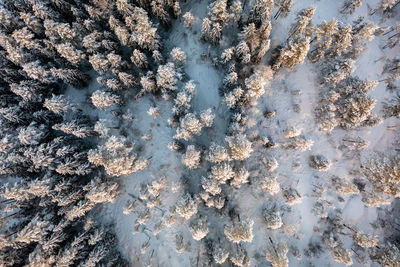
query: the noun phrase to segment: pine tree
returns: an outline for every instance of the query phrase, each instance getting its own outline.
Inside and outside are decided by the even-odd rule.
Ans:
[[[96,107],[101,109],[105,109],[110,107],[115,104],[120,104],[121,102],[121,98],[116,95],[112,94],[108,92],[98,90],[94,92],[91,97],[92,104]]]
[[[224,228],[224,232],[228,240],[229,240],[234,243],[245,242],[250,242],[252,241],[254,236],[253,233],[253,227],[254,221],[253,221],[249,219],[245,219],[247,220],[236,222],[234,222],[231,226],[227,226]]]
[[[352,14],[355,10],[356,8],[361,6],[362,4],[362,0],[346,0],[344,3],[340,12],[343,14]]]
[[[277,5],[279,9],[278,11],[274,16],[275,19],[278,19],[279,17],[280,16],[287,17],[290,12],[293,5],[293,0],[276,0],[275,3],[276,7]]]
[[[281,67],[285,67],[289,69],[293,69],[297,65],[303,63],[306,56],[310,47],[310,40],[308,36],[304,38],[298,38],[293,40],[289,40],[287,46],[282,49],[279,56],[277,61],[273,67],[274,71]]]
[[[189,229],[194,239],[198,241],[202,239],[207,235],[209,231],[207,222],[206,218],[202,217],[191,222]]]
[[[196,151],[194,146],[193,145],[189,145],[187,148],[186,152],[182,157],[182,163],[190,169],[190,170],[198,168],[200,163],[201,158],[200,151]]]
[[[226,137],[226,141],[227,141],[229,146],[232,158],[238,160],[243,160],[249,157],[252,151],[251,142],[247,139],[245,135],[239,134],[234,136],[228,137]]]
[[[186,60],[186,56],[184,52],[180,48],[176,47],[172,49],[170,54],[175,63],[183,65],[184,64]]]
[[[147,59],[146,55],[139,50],[138,49],[134,49],[132,53],[131,60],[139,69],[146,68],[147,68]]]
[[[156,77],[157,85],[157,86],[163,90],[168,90],[172,91],[176,90],[176,85],[178,81],[174,63],[171,63],[171,62],[164,65],[160,65],[158,68]]]
[[[273,243],[271,237],[270,239],[271,245],[267,247],[266,252],[266,259],[271,263],[273,267],[287,267],[289,263],[289,260],[287,256],[288,250],[287,246],[284,243],[280,242],[277,244]]]
[[[178,200],[176,204],[176,212],[187,220],[197,213],[198,209],[198,200],[197,198],[193,198],[190,194],[187,193]]]
[[[191,29],[193,26],[195,19],[191,13],[190,12],[186,12],[183,16],[184,22],[184,27],[189,28],[187,29]]]

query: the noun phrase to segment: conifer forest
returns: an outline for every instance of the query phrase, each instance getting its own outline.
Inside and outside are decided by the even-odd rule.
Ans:
[[[0,0],[0,267],[276,267],[400,267],[400,0]]]

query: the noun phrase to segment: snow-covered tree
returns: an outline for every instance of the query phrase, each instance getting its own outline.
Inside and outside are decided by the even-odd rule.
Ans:
[[[73,108],[72,104],[70,103],[69,102],[64,95],[54,95],[50,98],[45,99],[44,106],[46,108],[52,111],[57,114],[60,114],[65,113],[72,110]]]
[[[198,206],[199,202],[197,198],[194,198],[188,193],[184,195],[177,201],[176,206],[176,210],[177,214],[178,214],[187,220],[189,219],[198,212]]]
[[[346,0],[344,3],[340,12],[344,14],[352,14],[355,10],[356,8],[361,6],[362,4],[362,0]]]
[[[212,256],[214,261],[218,264],[222,264],[228,259],[229,255],[229,251],[224,248],[220,245],[214,245],[212,252]]]
[[[170,54],[173,60],[178,64],[184,64],[186,60],[186,56],[184,52],[183,52],[181,48],[176,47],[172,49]]]
[[[254,221],[253,221],[249,219],[245,219],[247,220],[237,222],[233,222],[233,224],[229,226],[225,226],[224,230],[225,236],[226,234],[227,239],[234,243],[245,242],[250,242],[252,241],[254,236],[253,233],[253,227]]]
[[[184,22],[184,26],[189,29],[191,29],[194,23],[195,19],[191,13],[190,12],[186,12],[183,16]]]
[[[266,224],[269,229],[279,229],[283,224],[281,216],[277,206],[273,205],[272,206],[265,208],[262,213],[264,220]]]
[[[273,267],[287,267],[289,263],[289,260],[287,256],[288,250],[287,245],[281,242],[274,244],[270,238],[271,244],[271,245],[266,248],[266,259],[271,263]]]
[[[147,59],[146,55],[139,50],[138,49],[134,49],[132,53],[131,60],[138,68],[143,69],[141,68],[146,68],[148,63],[147,64]]]
[[[304,63],[305,56],[306,57],[310,47],[310,37],[300,37],[302,38],[297,38],[293,40],[289,40],[287,46],[283,48],[280,52],[279,56],[273,68],[275,70],[281,67],[284,67],[289,69],[293,69],[296,65]]]
[[[185,153],[182,157],[182,163],[190,169],[190,170],[198,168],[200,163],[201,157],[201,153],[200,151],[196,151],[195,147],[193,145],[189,145]]]
[[[172,91],[176,90],[176,85],[178,81],[174,63],[171,63],[171,62],[164,65],[160,65],[158,68],[156,78],[158,88],[159,87],[164,90],[168,90]]]
[[[241,134],[237,134],[237,135],[226,137],[232,158],[238,160],[243,160],[249,157],[253,150],[252,149],[251,142],[247,139],[245,135]]]
[[[137,155],[132,152],[132,147],[127,146],[127,142],[125,139],[112,136],[107,141],[104,146],[100,146],[96,149],[90,150],[88,153],[88,158],[89,162],[99,166],[100,165],[104,166],[105,169],[108,174],[116,176],[126,176],[131,174],[131,173],[140,171],[147,167],[149,161],[142,159],[137,159]]]
[[[290,12],[293,5],[293,0],[277,0],[275,1],[274,1],[276,6],[280,9],[278,11],[275,15],[274,17],[276,20],[280,16],[287,17]]]
[[[207,220],[205,217],[201,217],[192,221],[189,227],[189,229],[194,239],[198,241],[204,238],[208,233],[209,232]]]
[[[120,97],[111,93],[103,91],[98,90],[94,92],[91,97],[91,100],[94,106],[101,109],[105,109],[115,104],[119,104],[122,102],[121,101]]]

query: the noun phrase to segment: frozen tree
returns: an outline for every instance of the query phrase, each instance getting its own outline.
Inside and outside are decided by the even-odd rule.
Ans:
[[[226,137],[232,158],[238,160],[243,160],[249,157],[252,151],[251,142],[247,139],[245,135],[241,134],[237,134],[237,135]]]
[[[184,27],[189,28],[187,29],[191,29],[194,23],[195,18],[193,16],[190,12],[186,12],[183,16],[184,22]]]
[[[37,242],[42,242],[48,231],[49,222],[44,218],[40,218],[37,214],[26,226],[19,231],[16,235],[15,241],[30,244],[28,243]]]
[[[89,61],[91,64],[94,70],[95,70],[101,74],[103,74],[107,72],[110,68],[110,64],[106,57],[104,55],[100,54],[96,54],[92,56],[89,56]]]
[[[339,30],[335,36],[331,53],[335,56],[339,56],[348,48],[352,45],[352,39],[353,41],[352,33],[352,29],[351,25],[344,26],[340,25]]]
[[[146,75],[141,76],[140,80],[140,84],[142,87],[142,89],[139,95],[142,95],[146,93],[155,93],[157,90],[156,85],[156,81],[152,71],[148,71],[146,74]]]
[[[287,245],[281,242],[277,243],[279,244],[274,244],[270,237],[271,246],[266,247],[266,259],[271,263],[273,267],[287,267],[289,263],[289,260],[287,256],[288,250]]]
[[[88,192],[86,193],[85,198],[89,199],[92,203],[100,203],[113,202],[116,197],[118,196],[119,192],[119,186],[117,182],[109,181],[103,181],[98,177],[95,178],[83,189]]]
[[[320,171],[325,171],[329,169],[331,165],[330,161],[325,157],[322,155],[312,155],[311,157],[310,155],[309,163],[310,167]]]
[[[369,207],[379,207],[392,204],[391,203],[391,200],[387,196],[382,194],[383,193],[371,192],[363,191],[361,195],[362,196],[361,200]]]
[[[209,232],[208,225],[207,221],[205,217],[200,217],[200,218],[193,220],[190,224],[189,229],[194,239],[198,241],[204,238],[208,233]]]
[[[137,172],[146,168],[148,164],[148,160],[137,159],[137,155],[132,152],[132,147],[127,146],[127,142],[125,139],[112,136],[107,141],[104,146],[100,146],[96,149],[90,150],[88,153],[88,161],[96,165],[102,165],[105,169],[108,174],[116,176],[125,176],[129,175],[134,172]]]
[[[148,114],[154,118],[156,119],[157,118],[161,116],[160,110],[156,107],[152,107],[147,111],[147,115]]]
[[[157,28],[154,27],[149,19],[147,12],[143,9],[139,7],[135,7],[133,13],[125,18],[126,25],[132,30],[132,40],[140,46],[141,48],[153,50],[158,48],[159,44],[159,37],[157,33]]]
[[[261,161],[262,161],[263,166],[270,172],[274,171],[278,166],[278,163],[276,159],[272,156],[266,156],[268,157],[263,157]]]
[[[51,127],[55,130],[58,130],[62,131],[67,134],[72,134],[76,136],[76,137],[83,138],[91,136],[93,136],[95,132],[94,131],[91,127],[78,122],[77,120],[72,120],[72,121],[55,124]]]
[[[204,127],[211,127],[213,123],[215,115],[213,114],[212,113],[211,108],[207,109],[200,113],[200,119],[203,126]]]
[[[280,191],[280,185],[276,178],[277,177],[264,177],[261,183],[262,189],[263,189],[267,192],[272,195],[274,195]]]
[[[218,181],[211,178],[213,177],[206,178],[202,177],[201,184],[203,189],[208,193],[213,196],[220,194],[222,190],[220,186],[220,181]]]
[[[161,22],[167,25],[170,21],[168,13],[165,10],[165,1],[163,0],[154,0],[150,2],[150,5],[152,9],[152,11],[158,18]]]
[[[178,115],[182,115],[187,113],[190,107],[190,102],[192,101],[195,91],[196,86],[195,85],[193,81],[190,81],[186,83],[184,89],[179,92],[178,92],[174,101],[175,103],[173,110],[174,114]]]
[[[174,48],[173,48],[170,54],[173,60],[178,64],[184,64],[186,60],[186,56],[184,52],[183,52],[181,48],[176,47]]]
[[[109,135],[110,127],[107,126],[108,122],[107,124],[108,121],[104,119],[99,119],[94,126],[94,131],[98,134],[100,138],[107,138]]]
[[[400,117],[400,94],[399,94],[389,101],[384,103],[383,106],[383,111],[385,115],[386,118],[395,117]]]
[[[242,267],[246,267],[250,266],[251,261],[249,255],[248,257],[247,251],[242,248],[238,248],[234,253],[231,253],[229,260],[236,266]]]
[[[222,264],[228,259],[229,255],[229,251],[225,249],[220,245],[214,245],[213,247],[212,254],[213,260],[218,264]]]
[[[355,243],[356,243],[361,247],[366,248],[375,247],[378,243],[377,237],[372,235],[357,232],[353,234],[352,237]]]
[[[253,221],[249,219],[245,219],[247,220],[237,222],[233,222],[233,224],[229,226],[225,226],[224,231],[225,234],[228,239],[229,240],[234,243],[245,242],[250,242],[252,241],[254,236],[253,233],[253,227],[254,221]]]
[[[293,69],[296,65],[304,63],[305,56],[306,57],[310,47],[310,37],[305,37],[303,38],[297,38],[293,40],[289,40],[287,46],[283,48],[280,52],[279,56],[273,67],[274,71],[281,67],[285,67],[289,69]]]
[[[175,1],[173,7],[174,15],[177,17],[181,15],[181,10],[180,6],[179,1]]]
[[[275,15],[274,17],[276,20],[280,16],[286,17],[290,12],[293,5],[293,0],[276,0],[275,3],[276,7],[277,5],[279,9],[278,11]]]
[[[190,169],[190,170],[198,168],[200,163],[201,157],[201,153],[200,151],[196,151],[195,147],[193,145],[189,145],[185,153],[182,157],[182,163]]]
[[[332,179],[332,183],[337,193],[338,192],[340,194],[359,194],[360,192],[358,188],[352,183],[343,178],[340,178],[336,176],[335,175]]]
[[[337,34],[338,30],[338,23],[334,18],[332,21],[328,22],[324,22],[316,27],[314,32],[315,36],[313,40],[317,42],[314,48],[309,53],[309,59],[314,63],[324,58],[327,52],[331,46],[333,42],[334,38],[333,37]]]
[[[294,205],[302,202],[302,197],[295,188],[290,187],[285,189],[284,189],[282,193],[284,198],[286,199],[286,203],[289,205]]]
[[[121,43],[122,45],[127,46],[131,45],[133,41],[131,34],[130,34],[128,29],[122,25],[119,21],[112,16],[110,16],[109,20],[109,24],[113,30],[118,39]]]
[[[227,94],[225,94],[224,102],[226,103],[229,108],[234,108],[237,104],[244,93],[242,88],[241,87],[237,87]]]
[[[79,65],[82,61],[86,59],[85,54],[84,52],[75,48],[72,44],[68,43],[64,43],[62,44],[56,45],[56,49],[59,54],[70,62],[75,65]]]
[[[400,251],[399,249],[394,243],[390,242],[385,242],[384,244],[380,245],[375,248],[371,257],[373,259],[383,266],[388,267],[396,267],[399,265],[400,259]]]
[[[379,10],[382,14],[389,13],[390,13],[393,8],[399,3],[398,0],[381,0],[378,5],[377,10]]]
[[[346,0],[344,3],[340,12],[344,14],[352,14],[355,10],[356,8],[361,6],[362,4],[362,0]]]
[[[232,60],[235,53],[235,48],[233,47],[229,47],[231,48],[226,48],[222,53],[221,55],[221,59],[223,63],[227,63],[228,61]]]
[[[383,193],[389,196],[398,196],[400,193],[400,163],[398,155],[386,155],[378,154],[365,161],[361,170],[363,175],[367,178],[368,181],[372,183],[374,191],[378,193]]]
[[[225,161],[230,161],[231,159],[229,155],[228,150],[224,147],[223,146],[212,143],[209,149],[209,151],[207,159],[211,162],[215,163],[219,163]]]
[[[353,264],[353,262],[351,258],[352,254],[352,253],[348,251],[343,247],[343,243],[342,242],[339,238],[337,234],[332,231],[328,231],[330,232],[325,232],[323,235],[323,240],[325,244],[330,251],[330,253],[333,259],[337,262],[342,263],[348,266]]]
[[[300,34],[307,34],[307,30],[311,24],[312,22],[312,17],[315,11],[315,7],[311,7],[302,10],[297,14],[296,23],[292,25],[292,28],[291,28],[289,37]]]
[[[50,98],[45,99],[43,106],[48,109],[52,111],[57,114],[61,114],[73,110],[73,106],[69,102],[64,95],[57,95],[57,96],[53,94],[54,95]]]
[[[280,229],[283,224],[281,216],[277,206],[273,205],[272,206],[265,208],[262,213],[264,220],[266,224],[269,229]]]
[[[240,18],[241,14],[243,10],[242,4],[241,1],[237,0],[230,6],[231,13],[230,15],[233,21],[238,21]]]
[[[105,109],[112,106],[114,104],[120,104],[121,102],[120,97],[111,93],[103,91],[98,90],[94,92],[91,97],[91,100],[94,106],[101,109]]]
[[[41,141],[46,135],[46,126],[42,125],[37,126],[35,122],[32,122],[29,126],[25,127],[23,127],[19,130],[18,137],[19,141],[23,144],[28,145],[38,145]]]
[[[87,85],[87,81],[89,80],[89,76],[83,73],[77,69],[61,69],[51,68],[50,70],[54,77],[58,78],[59,79],[76,87],[81,87]]]
[[[233,178],[230,183],[230,184],[236,188],[240,188],[241,185],[247,183],[250,174],[245,167],[243,167],[236,170],[234,172]]]
[[[233,177],[234,173],[232,166],[227,162],[221,162],[223,163],[219,163],[211,167],[211,176],[212,180],[213,180],[220,184],[225,182]]]
[[[259,25],[268,19],[272,12],[274,7],[274,0],[257,0],[253,7],[252,6],[252,10],[250,14],[251,20],[257,25]]]
[[[184,117],[180,119],[180,123],[178,128],[176,132],[175,138],[180,139],[188,140],[192,138],[194,134],[195,135],[200,135],[201,132],[203,127],[210,127],[213,121],[214,115],[210,112],[206,111],[201,114],[200,120],[195,114],[191,113],[187,113]]]
[[[168,90],[172,91],[176,90],[176,85],[178,81],[174,63],[169,62],[165,65],[160,65],[158,68],[156,78],[158,88],[159,87],[164,90]]]
[[[251,59],[251,53],[250,49],[248,45],[245,41],[241,41],[235,48],[235,52],[237,56],[238,57],[240,58],[242,63],[245,64],[249,63]]]
[[[211,21],[219,23],[222,27],[225,26],[225,25],[229,19],[229,15],[227,11],[227,0],[218,0],[214,2],[209,6],[209,16],[211,20]]]
[[[223,81],[225,85],[233,85],[237,82],[238,76],[236,72],[235,71],[231,71],[233,72],[228,73],[225,77]]]
[[[202,22],[201,38],[204,40],[208,39],[210,37],[211,33],[211,23],[212,23],[210,19],[206,18],[204,18]]]
[[[184,195],[177,201],[176,206],[176,213],[183,217],[187,220],[197,213],[198,210],[198,206],[199,202],[197,198],[193,198],[188,192]]]
[[[42,64],[39,60],[31,62],[22,65],[22,69],[26,72],[27,76],[33,79],[40,81],[44,83],[50,83],[54,80],[53,79],[51,72],[42,67],[46,65]]]
[[[132,53],[131,60],[135,65],[136,66],[141,69],[147,67],[147,59],[146,55],[139,50],[138,49],[134,49]]]
[[[211,39],[214,43],[215,44],[219,43],[220,40],[222,35],[222,27],[220,23],[215,23],[212,28],[210,34],[209,34]]]
[[[290,139],[290,141],[285,144],[284,143],[284,148],[287,149],[293,149],[297,150],[302,151],[310,150],[312,145],[313,145],[313,141],[305,138],[305,137],[301,135],[302,136],[297,136]]]

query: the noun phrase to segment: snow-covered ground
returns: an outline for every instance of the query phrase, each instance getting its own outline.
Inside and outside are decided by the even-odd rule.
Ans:
[[[266,151],[256,148],[252,155],[247,161],[248,168],[252,171],[251,183],[231,192],[231,205],[237,205],[242,216],[254,219],[254,241],[244,245],[252,259],[252,266],[270,266],[263,255],[269,238],[282,237],[288,245],[297,246],[301,253],[316,234],[314,228],[320,220],[312,212],[316,199],[312,189],[319,185],[327,191],[322,194],[330,206],[326,206],[328,212],[335,209],[342,210],[344,221],[366,232],[377,234],[369,223],[377,219],[377,209],[365,206],[360,195],[345,196],[343,201],[338,201],[338,195],[329,188],[332,176],[351,179],[350,172],[358,167],[361,159],[370,155],[374,151],[384,152],[391,147],[399,127],[397,119],[389,119],[374,127],[349,130],[336,128],[330,133],[318,131],[313,112],[320,99],[321,88],[317,80],[318,73],[317,66],[306,62],[291,71],[280,70],[257,106],[248,111],[249,116],[255,120],[255,126],[250,128],[247,133],[258,131],[260,136],[269,136],[278,144],[285,141],[284,131],[291,126],[301,130],[303,135],[314,142],[311,149],[303,152],[278,148]],[[188,172],[181,162],[181,155],[166,148],[176,132],[166,121],[172,117],[172,103],[155,99],[148,95],[141,99],[128,104],[128,108],[134,112],[134,121],[126,128],[129,137],[137,141],[141,157],[151,158],[149,167],[143,171],[121,178],[122,188],[121,196],[103,210],[103,214],[107,219],[114,222],[121,250],[133,266],[193,266],[204,244],[192,239],[188,227],[188,222],[179,221],[170,228],[166,228],[157,235],[153,235],[154,227],[175,203],[180,194],[170,189],[181,177],[191,175],[190,181],[200,181],[201,172]],[[208,147],[211,142],[223,142],[230,113],[218,93],[225,70],[213,66],[209,56],[210,45],[200,41],[200,21],[207,13],[206,1],[195,1],[182,5],[182,12],[191,11],[198,20],[192,30],[184,29],[180,21],[173,22],[166,41],[166,51],[178,46],[184,51],[188,59],[183,69],[188,79],[195,81],[197,89],[192,107],[195,113],[211,107],[216,116],[213,127],[207,130],[196,142]],[[273,172],[283,188],[290,186],[296,188],[303,198],[301,202],[292,206],[290,211],[282,211],[284,224],[296,226],[298,230],[296,234],[283,237],[283,231],[267,230],[260,215],[263,207],[269,202],[275,202],[279,205],[283,205],[282,193],[271,196],[257,188],[257,173],[260,157],[273,156],[280,165]],[[272,22],[271,47],[281,43],[287,38],[287,32],[298,11],[312,5],[317,8],[312,21],[316,24],[335,18],[344,23],[349,23],[361,16],[374,23],[379,23],[379,16],[368,16],[368,5],[374,7],[378,1],[367,1],[351,15],[345,16],[338,13],[343,1],[321,0],[317,1],[296,1],[289,16]],[[166,176],[169,189],[162,194],[162,208],[150,209],[151,217],[145,227],[140,227],[138,232],[134,232],[137,213],[122,214],[128,201],[134,201],[140,211],[146,209],[138,199],[141,184],[147,184]],[[385,56],[390,58],[399,53],[398,48],[381,50],[385,37],[381,36],[368,43],[368,50],[356,62],[357,70],[352,74],[366,80],[378,80],[382,71]],[[343,266],[333,260],[326,250],[318,259],[296,258],[289,253],[289,266]],[[369,146],[359,153],[346,151],[340,148],[343,139],[359,137],[369,142]],[[333,163],[327,172],[313,171],[308,164],[309,155],[322,154]],[[383,83],[379,83],[370,94],[377,101],[372,113],[380,115],[382,104],[390,95]],[[225,222],[218,217],[218,213],[210,211],[211,234],[220,232]],[[180,253],[175,250],[175,234],[182,234],[185,241],[191,241],[190,250]],[[163,116],[154,119],[146,113],[155,102]],[[276,111],[276,117],[267,120],[262,116],[266,108]],[[345,248],[350,249],[351,241],[344,238]],[[386,21],[384,25],[391,25],[392,21]],[[142,136],[149,136],[149,140],[143,140]],[[354,266],[362,266],[354,261]]]

